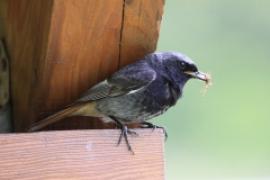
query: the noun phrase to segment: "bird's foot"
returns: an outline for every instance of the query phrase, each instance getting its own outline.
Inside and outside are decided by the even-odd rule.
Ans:
[[[117,119],[113,117],[111,117],[116,123],[117,127],[121,129],[121,133],[118,140],[117,145],[119,146],[124,136],[124,139],[126,143],[128,149],[133,155],[135,154],[130,144],[128,139],[128,135],[135,136],[139,136],[137,132],[136,134],[136,132],[131,130],[125,125],[120,121]]]
[[[133,154],[135,154],[130,144],[128,139],[128,135],[134,136],[138,136],[138,134],[136,132],[129,129],[128,128],[126,125],[123,125],[121,128],[121,133],[119,137],[119,139],[117,145],[121,145],[120,144],[123,138],[123,136],[126,143],[128,150]]]
[[[165,128],[160,126],[155,125],[149,122],[142,122],[141,124],[141,128],[152,128],[152,132],[153,131],[157,128],[163,129],[162,130],[165,136],[165,142],[167,140],[168,136],[168,134]]]

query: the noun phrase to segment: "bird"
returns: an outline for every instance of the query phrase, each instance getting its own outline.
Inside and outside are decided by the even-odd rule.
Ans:
[[[191,79],[199,79],[207,83],[211,80],[207,73],[204,73],[198,70],[197,65],[187,56],[179,52],[155,52],[149,54],[135,62],[124,67],[114,73],[108,78],[95,85],[84,93],[75,102],[56,113],[38,122],[31,127],[28,131],[36,131],[67,117],[74,116],[80,116],[97,117],[106,122],[114,122],[121,129],[121,133],[118,142],[119,145],[123,137],[124,137],[126,143],[129,151],[133,152],[132,148],[128,140],[128,135],[138,135],[135,131],[130,130],[128,127],[129,124],[139,124],[143,127],[154,128],[162,128],[147,121],[162,114],[167,111],[170,107],[174,106],[182,96],[185,84]],[[167,137],[167,131],[163,128],[165,134]]]

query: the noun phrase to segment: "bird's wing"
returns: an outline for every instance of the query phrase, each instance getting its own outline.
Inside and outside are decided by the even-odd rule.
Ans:
[[[84,93],[82,96],[77,102],[82,102],[98,100],[107,97],[114,97],[119,96],[142,89],[146,87],[153,81],[156,79],[156,72],[145,63],[136,63],[138,64],[133,64],[126,67],[113,74],[110,78],[99,83]]]

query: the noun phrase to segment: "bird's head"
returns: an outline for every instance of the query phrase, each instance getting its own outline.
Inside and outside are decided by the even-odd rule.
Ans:
[[[157,56],[162,59],[162,62],[166,69],[170,74],[170,76],[174,81],[178,81],[179,83],[183,83],[183,85],[190,79],[196,79],[204,81],[207,83],[211,80],[209,75],[198,70],[198,68],[194,62],[187,56],[181,53],[175,52],[164,52],[162,53],[157,53]]]

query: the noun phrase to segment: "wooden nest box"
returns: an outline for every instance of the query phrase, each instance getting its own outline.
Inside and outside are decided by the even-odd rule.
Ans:
[[[82,92],[104,79],[121,67],[135,61],[147,54],[155,51],[159,34],[159,29],[163,12],[164,0],[112,0],[108,1],[102,0],[1,0],[0,7],[5,40],[10,59],[12,109],[15,132],[24,132],[35,122],[49,115],[78,98]],[[120,132],[116,129],[100,130],[57,131],[34,133],[17,133],[0,135],[0,179],[156,179],[164,179],[163,144],[163,135],[161,131],[139,130],[140,137],[130,139],[136,154],[132,156],[123,144],[116,148],[117,137]],[[64,120],[47,128],[51,130],[84,129],[99,129],[105,127],[100,121],[77,117]]]

